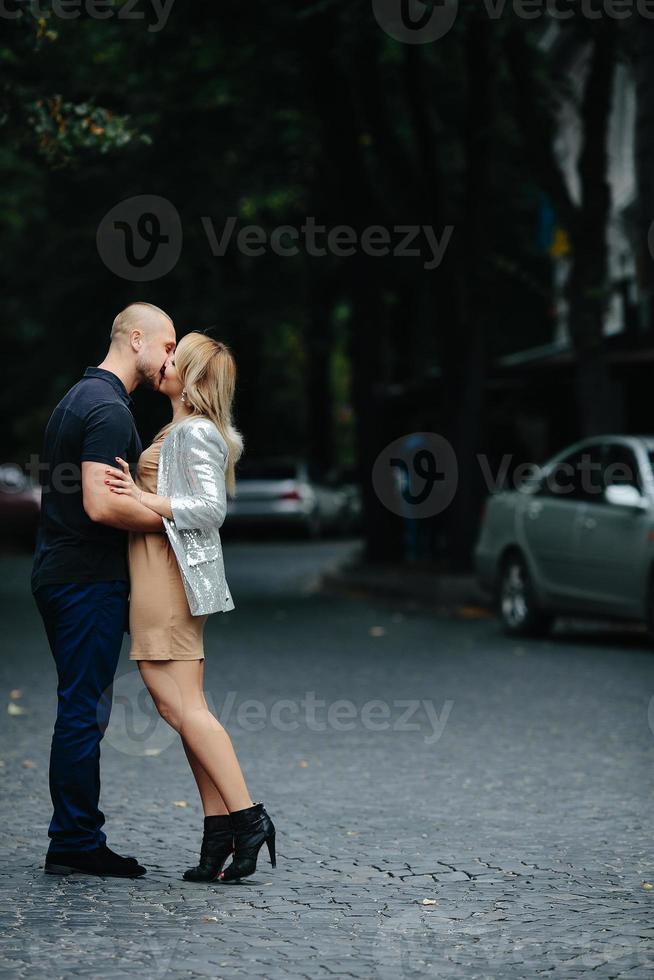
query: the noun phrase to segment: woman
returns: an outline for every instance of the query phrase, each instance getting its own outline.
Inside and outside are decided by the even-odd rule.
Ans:
[[[131,659],[138,662],[139,670],[161,716],[178,732],[199,790],[204,813],[204,829],[199,865],[184,872],[184,879],[194,881],[234,881],[254,873],[259,849],[266,842],[273,868],[275,864],[275,828],[262,803],[252,802],[228,733],[209,710],[203,692],[204,655],[203,633],[208,614],[235,608],[225,578],[219,530],[226,515],[226,489],[235,493],[234,466],[244,445],[230,418],[237,370],[231,352],[224,344],[197,332],[184,336],[167,362],[159,390],[169,396],[174,414],[140,458],[134,483],[125,460],[117,458],[118,468],[106,468],[106,482],[113,493],[131,495],[162,517],[166,534],[129,532]],[[223,865],[233,851],[232,863],[223,871]]]

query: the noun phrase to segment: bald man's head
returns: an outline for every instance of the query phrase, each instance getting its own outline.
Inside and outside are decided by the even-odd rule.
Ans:
[[[110,336],[111,342],[120,342],[128,338],[131,330],[138,326],[145,331],[164,317],[172,324],[172,318],[157,306],[144,302],[134,302],[121,311],[115,318],[112,325]]]
[[[133,359],[139,383],[158,391],[162,373],[169,355],[176,347],[176,336],[173,321],[164,311],[152,304],[141,302],[135,302],[123,309],[113,321],[110,337],[111,341],[110,352],[114,351],[121,359]]]

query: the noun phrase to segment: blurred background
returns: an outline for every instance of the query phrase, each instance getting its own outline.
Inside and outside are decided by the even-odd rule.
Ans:
[[[0,895],[0,923],[12,976],[111,977],[419,978],[652,977],[652,777],[654,718],[654,430],[651,404],[654,352],[654,0],[325,0],[201,3],[196,0],[5,0],[0,5],[0,226],[3,281],[0,488],[0,614],[2,630],[0,733],[6,896]],[[33,479],[48,416],[70,386],[105,357],[113,317],[132,300],[147,300],[171,314],[178,336],[201,329],[231,346],[238,368],[234,418],[246,444],[221,534],[235,611],[207,622],[207,698],[233,738],[255,799],[267,800],[279,829],[279,868],[264,867],[247,889],[199,890],[177,878],[195,859],[203,811],[180,743],[152,706],[125,643],[102,758],[103,797],[112,847],[138,856],[150,870],[143,884],[77,882],[70,888],[41,875],[47,815],[49,740],[56,709],[56,672],[28,585],[41,494]],[[170,416],[169,400],[136,389],[133,409],[144,447]],[[567,467],[572,492],[561,498],[548,481]],[[583,481],[584,455],[600,474],[593,495]]]
[[[239,370],[235,417],[247,445],[241,472],[272,480],[280,465],[321,487],[322,501],[301,523],[308,533],[357,533],[369,561],[427,560],[457,572],[470,570],[488,484],[478,455],[494,474],[509,453],[508,479],[517,464],[540,461],[582,436],[605,432],[647,432],[653,343],[651,225],[654,214],[654,28],[647,4],[543,4],[330,2],[259,4],[254,21],[237,3],[101,4],[81,1],[66,5],[11,3],[3,17],[0,168],[3,274],[2,462],[22,468],[39,449],[47,418],[68,387],[105,355],[112,318],[131,300],[146,299],[171,313],[179,335],[202,328],[231,345]],[[376,458],[393,441],[420,431],[439,433],[454,449],[457,488],[449,506],[419,522],[419,544],[375,490],[370,477]],[[144,442],[168,419],[168,403],[137,390],[135,414]]]

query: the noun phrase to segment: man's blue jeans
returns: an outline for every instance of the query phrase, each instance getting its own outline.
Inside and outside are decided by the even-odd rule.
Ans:
[[[129,585],[127,581],[114,580],[81,584],[74,583],[43,585],[33,594],[42,617],[58,674],[58,710],[52,739],[49,774],[50,792],[54,810],[48,833],[51,840],[48,854],[71,850],[89,850],[106,842],[106,836],[101,828],[106,818],[99,808],[100,784],[99,764],[101,740],[108,724],[112,705],[113,683],[127,621]]]

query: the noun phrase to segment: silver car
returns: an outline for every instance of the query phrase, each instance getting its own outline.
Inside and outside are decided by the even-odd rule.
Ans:
[[[248,458],[238,462],[236,470],[236,497],[228,499],[226,524],[229,530],[239,527],[261,525],[299,529],[306,537],[319,538],[327,530],[342,533],[350,527],[351,505],[348,487],[338,481],[336,471],[325,472],[321,467],[298,458],[280,456],[264,458]]]
[[[506,632],[513,635],[536,635],[546,633],[557,614],[586,614],[644,621],[654,637],[654,436],[605,436],[584,439],[553,457],[516,488],[494,492],[486,502],[480,534],[473,556],[479,584],[491,593]]]

